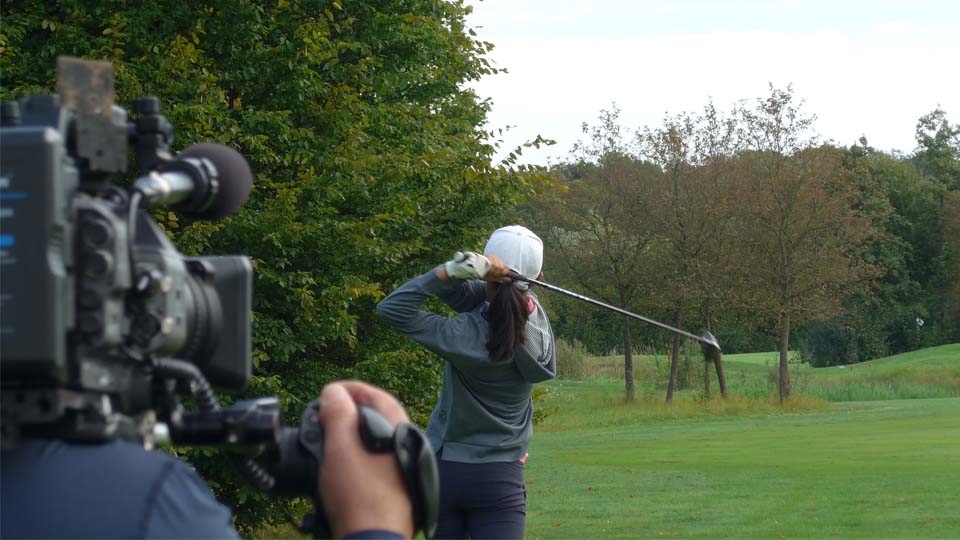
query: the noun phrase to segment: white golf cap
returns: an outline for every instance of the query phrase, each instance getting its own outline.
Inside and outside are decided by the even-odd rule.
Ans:
[[[511,225],[496,230],[489,239],[484,250],[484,255],[496,255],[510,268],[526,277],[536,279],[541,272],[543,259],[543,242],[537,235],[525,227],[518,225]]]

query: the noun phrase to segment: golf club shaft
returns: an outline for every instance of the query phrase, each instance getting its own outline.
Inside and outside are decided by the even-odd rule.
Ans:
[[[523,281],[537,285],[543,288],[557,292],[580,300],[594,305],[608,309],[629,317],[637,319],[660,328],[689,338],[719,350],[719,344],[715,341],[703,336],[698,336],[694,334],[625,310],[617,307],[541,281],[523,276],[515,272],[511,271],[507,276],[514,280]],[[713,338],[711,334],[709,338]]]

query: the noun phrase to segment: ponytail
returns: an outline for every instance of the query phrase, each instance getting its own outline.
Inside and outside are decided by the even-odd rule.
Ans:
[[[516,287],[510,282],[498,283],[496,292],[489,306],[489,319],[491,328],[490,339],[485,343],[491,359],[496,362],[512,359],[515,351],[525,340],[526,323],[529,315],[527,293]]]

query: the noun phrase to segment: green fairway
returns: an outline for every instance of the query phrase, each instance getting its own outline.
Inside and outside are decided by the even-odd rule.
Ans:
[[[943,399],[848,403],[802,414],[694,415],[677,419],[629,413],[631,407],[644,405],[608,404],[614,412],[596,409],[596,396],[609,394],[601,385],[556,383],[544,404],[559,404],[560,408],[535,435],[527,467],[528,502],[527,533],[528,538],[959,538],[960,526],[960,399]]]
[[[537,428],[527,465],[528,501],[527,537],[532,538],[960,538],[960,343],[853,365],[815,369],[805,365],[790,365],[795,397],[782,406],[774,399],[777,352],[725,356],[730,399],[705,399],[695,386],[679,392],[673,404],[663,403],[665,357],[637,356],[637,401],[623,400],[622,356],[589,358],[595,366],[586,380],[558,380],[542,386],[549,391],[537,407],[556,410]]]
[[[729,355],[725,355],[725,361],[731,362],[767,366],[775,366],[779,361],[779,351],[771,351],[767,352],[749,353]]]

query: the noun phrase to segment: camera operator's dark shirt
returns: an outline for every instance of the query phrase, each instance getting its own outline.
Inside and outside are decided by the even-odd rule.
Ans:
[[[24,440],[14,450],[4,451],[0,457],[0,538],[17,538],[237,538],[229,510],[215,500],[208,487],[188,465],[164,454],[146,451],[139,445],[118,441],[101,444],[82,444],[53,440]]]

